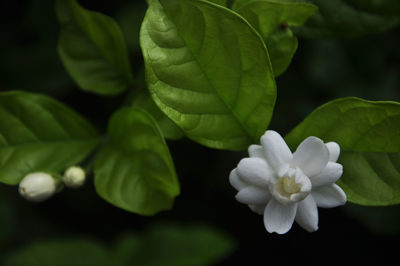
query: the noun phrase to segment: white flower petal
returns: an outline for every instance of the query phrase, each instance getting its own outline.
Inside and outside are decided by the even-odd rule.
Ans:
[[[265,159],[264,151],[262,146],[260,145],[256,145],[254,144],[249,146],[248,151],[250,157],[256,157]]]
[[[258,158],[243,158],[239,163],[237,167],[237,173],[241,179],[245,182],[255,186],[266,187],[270,184],[274,177],[274,173],[273,171],[264,159]]]
[[[299,203],[298,202],[298,207],[295,219],[298,224],[306,230],[310,232],[315,232],[318,228],[318,211],[317,206],[312,196],[310,194],[309,196]]]
[[[230,184],[237,190],[239,191],[240,190],[247,186],[248,186],[248,184],[242,181],[239,177],[237,173],[237,168],[236,168],[232,170],[229,177]]]
[[[318,175],[309,177],[311,181],[313,187],[316,187],[323,186],[335,183],[342,175],[343,173],[343,166],[340,164],[333,162],[329,162],[326,166]]]
[[[305,175],[309,177],[317,174],[321,172],[321,170],[325,167],[328,162],[329,158],[329,152],[323,141],[318,138],[314,137],[309,137],[303,141],[298,147],[294,154],[293,153],[293,158],[291,162],[291,167],[299,167],[303,171]]]
[[[271,196],[268,190],[267,190],[252,186],[248,186],[240,190],[235,196],[238,201],[244,204],[251,205],[264,205],[270,200]]]
[[[338,159],[340,154],[340,146],[335,142],[330,142],[325,144],[329,151],[329,161],[332,162],[337,162]]]
[[[344,192],[338,185],[334,184],[331,185],[319,187],[312,191],[311,194],[313,197],[318,207],[329,208],[340,206],[345,204],[347,200],[346,194]]]
[[[266,207],[266,205],[264,204],[262,205],[249,205],[249,208],[254,212],[261,215],[263,214]]]
[[[267,231],[271,233],[275,232],[279,234],[283,234],[289,231],[292,226],[294,220],[296,215],[297,208],[297,204],[284,205],[280,203],[275,199],[271,199],[265,209],[264,214],[264,224]]]
[[[276,132],[269,129],[261,138],[261,143],[263,147],[268,164],[274,169],[277,174],[283,169],[281,168],[284,167],[290,162],[292,158],[292,154],[289,148],[282,137]]]

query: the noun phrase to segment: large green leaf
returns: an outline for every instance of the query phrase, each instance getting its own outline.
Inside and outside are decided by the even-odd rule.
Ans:
[[[166,265],[181,266],[199,266],[214,265],[221,260],[228,256],[235,249],[235,242],[230,236],[212,227],[201,225],[183,226],[165,224],[161,225],[153,226],[140,235],[135,233],[127,234],[120,238],[115,248],[115,257],[118,257],[121,265],[128,266],[132,265],[149,266],[162,266]]]
[[[5,92],[0,94],[0,182],[8,184],[18,184],[23,177],[27,174],[36,171],[59,172],[64,170],[68,167],[77,164],[86,158],[93,150],[97,145],[99,139],[95,130],[91,125],[72,110],[52,99],[45,96],[21,92]]]
[[[179,194],[179,186],[174,167],[168,148],[160,131],[155,121],[143,110],[131,107],[125,107],[116,112],[110,120],[108,128],[109,141],[101,150],[96,158],[94,167],[96,191],[99,195],[112,204],[129,211],[144,215],[152,215],[162,210],[166,210],[171,208],[175,197]]]
[[[296,33],[304,37],[313,39],[336,38],[353,38],[362,36],[368,34],[383,32],[400,24],[400,17],[398,0],[377,1],[367,0],[302,0],[313,3],[318,6],[319,12],[308,20],[304,27],[296,29]],[[381,10],[390,9],[398,14],[386,13]]]
[[[303,25],[309,17],[313,15],[317,11],[317,7],[312,4],[292,1],[260,0],[236,0],[232,8],[248,20],[253,27],[261,34],[265,41],[270,55],[271,61],[275,75],[277,76],[283,73],[289,65],[293,56],[297,49],[298,43],[297,39],[293,34],[289,27],[297,27]]]
[[[235,13],[225,8],[200,0],[153,0],[146,14],[141,31],[141,45],[146,65],[147,82],[152,96],[157,105],[181,128],[188,137],[206,146],[223,149],[245,149],[250,144],[259,141],[259,137],[265,132],[271,118],[276,96],[276,87],[267,50],[261,38],[248,23]]]
[[[226,7],[227,5],[228,0],[208,0],[206,1],[212,2],[219,5]]]
[[[2,266],[72,266],[70,265],[79,266],[107,266],[114,265],[108,250],[97,242],[89,239],[80,239],[72,238],[70,239],[65,239],[46,241],[40,241],[26,246],[6,256],[3,262]]]
[[[69,73],[78,85],[84,90],[104,95],[114,95],[123,92],[132,82],[131,69],[125,42],[120,29],[113,19],[97,12],[89,11],[83,8],[74,0],[56,0],[56,9],[61,28],[59,39],[59,53],[64,64]]]
[[[164,138],[175,140],[179,139],[183,137],[183,133],[181,129],[170,119],[159,109],[152,99],[148,92],[144,91],[142,92],[136,93],[132,102],[132,106],[135,107],[141,108],[145,110],[155,119],[163,134]]]
[[[334,141],[339,143],[342,151],[339,160],[344,165],[344,173],[339,183],[346,193],[350,202],[365,205],[388,205],[400,203],[400,104],[395,102],[376,102],[368,101],[357,98],[341,98],[321,106],[312,113],[285,138],[291,147],[295,147],[308,136],[317,136],[326,142]]]

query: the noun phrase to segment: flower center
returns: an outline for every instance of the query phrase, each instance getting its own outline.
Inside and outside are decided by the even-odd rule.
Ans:
[[[305,176],[301,169],[297,168],[289,168],[285,173],[278,178],[276,182],[271,189],[272,194],[277,200],[283,204],[286,204],[298,202],[304,199],[311,191],[311,183],[307,176]]]
[[[285,177],[281,177],[278,181],[276,185],[277,185],[277,189],[279,189],[282,194],[286,194],[289,195],[291,194],[300,192],[301,188],[295,181],[295,178]]]

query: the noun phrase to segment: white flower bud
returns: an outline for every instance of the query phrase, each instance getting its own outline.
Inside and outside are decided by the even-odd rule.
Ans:
[[[84,184],[86,177],[85,172],[82,168],[74,166],[67,169],[64,174],[63,181],[66,186],[70,188],[76,188],[80,187]]]
[[[50,175],[42,172],[36,173],[31,173],[23,178],[19,185],[19,192],[22,197],[29,201],[36,202],[40,202],[45,200],[52,196],[56,191],[56,182],[54,178]]]

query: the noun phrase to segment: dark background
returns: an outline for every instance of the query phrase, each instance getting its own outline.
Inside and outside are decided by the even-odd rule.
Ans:
[[[247,207],[234,200],[235,191],[228,183],[229,172],[247,153],[211,150],[186,139],[168,142],[174,160],[181,185],[182,193],[177,199],[173,210],[150,217],[142,217],[111,206],[96,195],[91,180],[81,189],[76,191],[66,190],[43,204],[32,204],[19,197],[16,187],[0,185],[0,259],[8,252],[36,240],[62,236],[89,235],[110,244],[122,231],[141,230],[158,221],[176,221],[184,224],[199,223],[211,224],[233,236],[239,245],[235,253],[217,265],[269,265],[274,262],[283,265],[296,263],[314,265],[341,263],[355,263],[359,265],[384,265],[399,256],[392,250],[398,245],[400,228],[400,208],[396,206],[380,208],[362,207],[349,204],[343,207],[332,209],[319,209],[319,231],[310,234],[296,225],[285,235],[268,234],[264,229],[262,217],[250,212]],[[384,33],[371,35],[353,40],[307,40],[299,38],[299,48],[288,71],[277,79],[278,95],[275,112],[270,128],[285,135],[316,107],[337,97],[356,96],[371,100],[400,100],[400,32],[398,28]],[[102,97],[83,92],[75,85],[63,67],[57,53],[58,24],[53,9],[53,0],[21,1],[1,1],[0,6],[0,90],[24,90],[50,95],[74,108],[97,126],[100,130],[104,130],[109,116],[123,104],[125,95],[114,97]],[[125,34],[131,57],[134,75],[138,81],[135,89],[145,89],[142,74],[143,64],[138,43],[138,31],[146,8],[145,1],[102,1],[79,1],[82,5],[90,9],[102,12],[116,19]]]

